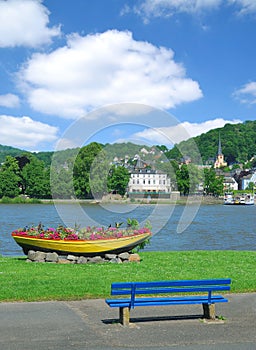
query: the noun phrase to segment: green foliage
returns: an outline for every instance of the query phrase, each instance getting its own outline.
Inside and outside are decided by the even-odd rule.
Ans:
[[[9,146],[0,145],[0,164],[4,162],[7,156],[13,156],[11,157],[21,156],[24,152],[25,151]]]
[[[91,167],[95,159],[102,150],[102,146],[95,142],[81,148],[76,158],[74,165],[73,173],[74,181],[74,187],[77,198],[90,198],[91,196],[90,177],[90,173]]]
[[[130,175],[127,169],[122,166],[112,166],[108,178],[108,188],[109,192],[114,191],[122,196],[126,193],[126,189],[129,181]]]
[[[101,149],[101,150],[94,159],[91,165],[90,170],[89,179],[89,183],[90,189],[94,198],[97,199],[101,199],[103,195],[107,193],[108,191],[107,186],[107,182],[109,173],[109,169],[110,167],[109,162],[107,159],[107,155],[104,149]]]
[[[176,178],[178,170],[179,170],[179,166],[178,162],[174,160],[170,160],[170,161],[161,162],[157,162],[156,165],[156,167],[157,169],[162,171],[168,175],[168,176],[171,180],[171,184],[172,190],[177,190],[177,178]]]
[[[146,148],[144,149],[150,150],[151,147],[134,144],[130,142],[128,142],[126,143],[106,144],[105,147],[107,151],[108,155],[111,160],[115,157],[121,158],[125,158],[125,156],[127,156],[131,158],[133,158],[135,154],[139,154],[141,149],[142,148]]]
[[[45,168],[44,162],[39,160],[34,156],[30,156],[30,161],[22,168],[21,173],[24,194],[28,195],[32,198],[51,198],[50,181],[50,174],[49,169]]]
[[[187,164],[189,165],[184,164],[179,168],[177,169],[176,174],[177,183],[178,189],[183,195],[187,195],[196,192],[200,183],[202,183],[204,179],[204,176],[203,171],[193,164]]]
[[[139,222],[135,219],[128,218],[127,221],[127,226],[132,228],[133,229],[137,229],[139,226]]]
[[[20,176],[19,171],[18,161],[14,158],[10,156],[7,156],[6,159],[1,168],[0,175],[0,198],[4,196],[12,198],[17,197],[20,193],[20,184],[21,180]]]
[[[203,163],[215,158],[217,154],[219,135],[220,135],[222,147],[222,151],[228,164],[239,163],[244,163],[252,158],[256,153],[256,121],[248,121],[238,124],[227,124],[222,128],[214,129],[198,136],[182,142],[177,145],[165,154],[170,159],[174,159],[179,160],[186,155],[191,157],[192,161],[196,164],[198,162],[197,155],[192,143],[195,142],[199,150],[199,154],[201,155]]]
[[[213,168],[205,168],[204,171],[205,180],[204,185],[204,190],[207,195],[214,195],[218,196],[223,194],[224,185],[223,184],[223,176],[218,176]]]
[[[73,169],[60,167],[61,168],[51,167],[51,193],[53,198],[64,199],[69,199],[73,197],[74,196],[73,181],[73,175],[72,170]]]
[[[178,190],[184,195],[188,195],[189,193],[190,185],[190,181],[188,169],[187,165],[185,165],[183,164],[180,169],[176,172],[177,180]]]
[[[37,204],[42,202],[38,199],[34,198],[29,198],[22,196],[17,196],[19,197],[10,198],[5,196],[0,199],[0,203],[5,204]]]

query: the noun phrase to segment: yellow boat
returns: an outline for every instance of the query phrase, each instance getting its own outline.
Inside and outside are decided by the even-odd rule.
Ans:
[[[151,237],[151,233],[147,232],[148,233],[144,233],[136,235],[117,238],[89,240],[63,240],[43,239],[32,237],[12,234],[12,236],[18,245],[22,248],[24,253],[27,254],[29,250],[41,251],[48,252],[55,252],[61,255],[71,254],[81,256],[88,256],[103,255],[107,253],[113,253],[118,254],[122,252],[128,252]]]

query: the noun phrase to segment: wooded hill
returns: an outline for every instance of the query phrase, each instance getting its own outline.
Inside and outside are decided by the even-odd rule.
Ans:
[[[187,156],[190,157],[193,163],[210,163],[214,161],[218,151],[219,136],[220,136],[223,154],[228,164],[241,163],[249,161],[252,157],[256,155],[256,121],[248,121],[238,124],[227,124],[222,128],[213,129],[208,132],[181,142],[169,150],[164,146],[155,146],[164,151],[165,155],[168,159],[174,159],[178,161],[182,158]],[[129,143],[108,144],[104,145],[107,149],[107,152],[110,158],[114,159],[114,157],[123,158],[127,155],[131,157],[138,153],[143,147],[149,151],[151,147]],[[11,147],[0,145],[0,163],[4,162],[7,155],[14,157],[32,153],[26,151]],[[57,152],[60,164],[64,164],[66,160],[72,158],[77,152],[77,150],[69,149]],[[54,152],[40,152],[38,153],[33,153],[38,159],[44,161],[45,165],[49,167]]]
[[[213,129],[201,135],[187,140],[175,145],[173,149],[169,150],[166,155],[170,159],[175,159],[177,160],[182,157],[187,156],[191,157],[193,163],[199,163],[198,154],[201,155],[203,163],[209,162],[211,163],[218,153],[219,135],[221,140],[222,152],[228,164],[240,163],[244,163],[250,160],[254,156],[256,155],[256,121],[248,121],[238,124],[227,124],[222,128]],[[195,143],[198,148],[199,152],[195,149]]]

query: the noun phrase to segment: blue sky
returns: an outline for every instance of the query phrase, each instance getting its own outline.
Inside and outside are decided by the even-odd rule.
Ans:
[[[255,43],[256,21],[256,0],[93,0],[44,0],[0,0],[0,144],[11,146],[33,151],[45,151],[82,145],[94,140],[104,143],[124,141],[141,142],[147,144],[166,144],[169,148],[174,143],[229,123],[235,123],[256,119],[256,47]]]

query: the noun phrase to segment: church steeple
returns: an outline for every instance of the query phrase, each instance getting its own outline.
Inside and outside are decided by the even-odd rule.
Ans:
[[[218,151],[218,155],[222,155],[222,149],[221,145],[220,132],[219,134],[219,138]]]
[[[222,148],[221,143],[220,134],[219,132],[219,136],[218,151],[217,158],[214,164],[214,168],[219,168],[227,166],[227,164],[224,160],[224,156],[222,152]]]

